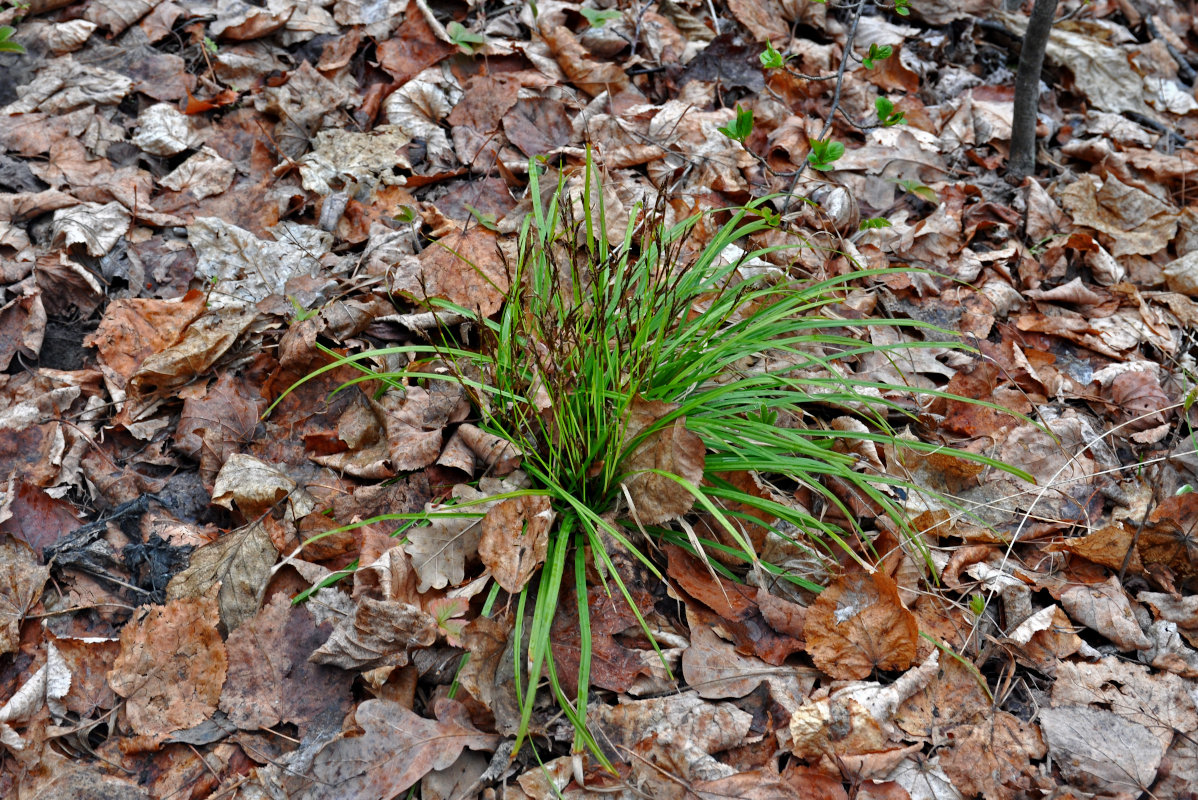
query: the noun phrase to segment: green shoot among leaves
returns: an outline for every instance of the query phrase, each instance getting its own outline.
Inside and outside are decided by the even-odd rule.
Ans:
[[[493,231],[498,231],[496,214],[484,212],[476,208],[469,204],[465,204],[465,208],[474,218],[479,225],[484,228]]]
[[[759,56],[760,62],[765,69],[777,69],[782,68],[785,64],[787,59],[783,57],[781,53],[775,49],[771,42],[767,40],[766,44],[766,48]]]
[[[985,609],[985,601],[982,595],[978,593],[974,593],[970,598],[969,604],[971,612],[976,616],[981,616]]]
[[[478,48],[485,44],[485,37],[479,34],[473,33],[460,23],[452,20],[446,27],[446,32],[452,41],[465,55],[473,55]]]
[[[892,227],[892,223],[888,219],[882,218],[868,218],[860,221],[859,226],[859,230],[878,229]]]
[[[753,110],[743,108],[738,104],[736,108],[736,118],[727,125],[717,129],[728,137],[743,144],[751,134],[753,129]]]
[[[930,203],[939,204],[940,199],[935,190],[914,180],[905,179],[896,181],[897,185],[906,192],[913,194]]]
[[[905,123],[905,112],[901,111],[896,111],[893,102],[884,97],[878,97],[875,101],[875,107],[880,124],[884,127],[890,127],[896,125]]]
[[[812,168],[821,171],[827,171],[833,168],[832,164],[844,155],[845,149],[843,143],[828,139],[823,141],[815,140],[810,140],[811,149],[806,159]]]
[[[901,16],[908,16],[910,13],[910,5],[909,0],[895,0],[895,12]]]
[[[0,52],[26,53],[25,48],[20,44],[10,39],[16,30],[10,26],[0,26]]]
[[[863,65],[868,69],[873,69],[876,65],[876,61],[884,60],[890,57],[893,53],[891,46],[887,45],[878,46],[876,43],[871,43],[867,54],[862,61]]]
[[[585,17],[590,25],[597,28],[603,27],[607,21],[618,18],[622,13],[616,9],[595,9],[583,7],[579,9],[580,13]]]

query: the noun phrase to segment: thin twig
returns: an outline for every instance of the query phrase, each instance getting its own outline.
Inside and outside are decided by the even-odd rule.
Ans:
[[[849,62],[849,58],[864,6],[864,0],[859,0],[855,7],[851,25],[847,35],[841,60],[836,76],[836,82],[830,110],[819,135],[818,140],[823,141],[833,124],[836,112],[839,107],[844,75]],[[785,215],[789,209],[799,180],[810,162],[804,161],[797,169],[793,178],[782,207],[781,214]]]

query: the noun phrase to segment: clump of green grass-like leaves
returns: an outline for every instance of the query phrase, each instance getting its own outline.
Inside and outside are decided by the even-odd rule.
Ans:
[[[539,577],[525,586],[516,600],[514,641],[529,643],[515,654],[517,700],[521,711],[517,748],[527,735],[542,675],[577,732],[576,744],[604,759],[586,724],[590,659],[587,565],[626,600],[645,632],[649,632],[611,551],[621,549],[661,576],[645,545],[645,535],[678,544],[705,559],[710,568],[736,579],[729,556],[761,574],[768,572],[816,591],[820,588],[760,559],[747,532],[755,524],[805,547],[838,547],[860,560],[850,542],[856,517],[843,500],[843,487],[874,504],[902,531],[909,528],[890,490],[924,491],[892,476],[861,470],[860,458],[834,444],[861,441],[918,451],[941,448],[896,436],[886,418],[903,410],[882,398],[887,385],[845,376],[830,363],[876,352],[923,346],[943,347],[953,335],[937,328],[930,341],[877,345],[844,333],[873,324],[931,328],[917,321],[881,320],[847,321],[820,313],[855,282],[889,272],[870,269],[809,284],[782,278],[742,280],[739,267],[765,250],[726,259],[733,245],[778,223],[762,201],[735,210],[689,265],[677,262],[698,215],[667,228],[657,213],[634,214],[622,241],[609,242],[601,186],[588,160],[580,197],[570,197],[562,184],[543,202],[536,164],[530,169],[532,210],[519,232],[515,258],[509,262],[504,304],[495,319],[432,297],[427,306],[472,319],[481,345],[465,348],[444,329],[433,342],[342,355],[319,372],[396,353],[450,365],[440,375],[411,370],[363,375],[400,388],[411,380],[443,379],[463,384],[473,400],[481,428],[508,441],[519,451],[531,488],[486,499],[538,494],[550,500],[556,519]],[[582,649],[575,697],[567,695],[553,662],[551,628],[568,573],[573,574]],[[727,477],[739,474],[809,491],[840,512],[841,527],[795,503],[741,488]],[[795,422],[829,416],[828,410],[864,421],[853,431]],[[468,504],[401,516],[420,525],[443,515],[471,514]],[[488,614],[500,590],[496,584],[483,610]],[[1006,468],[981,456],[962,453],[967,458]],[[690,522],[705,519],[705,537]],[[707,556],[718,549],[722,564]]]

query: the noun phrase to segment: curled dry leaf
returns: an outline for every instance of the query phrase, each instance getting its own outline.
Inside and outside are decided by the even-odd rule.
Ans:
[[[458,427],[457,433],[478,460],[487,467],[489,473],[501,477],[509,474],[519,466],[522,458],[522,453],[510,442],[492,434],[486,432],[474,425],[468,423],[464,423]]]
[[[15,692],[0,709],[0,743],[14,750],[24,750],[25,743],[10,725],[26,722],[44,705],[48,705],[58,716],[66,712],[62,701],[71,687],[72,675],[63,658],[53,643],[46,643],[46,663]]]
[[[822,592],[807,613],[804,629],[809,653],[818,667],[837,679],[863,679],[876,670],[902,670],[910,666],[916,655],[918,625],[914,615],[902,605],[894,580],[880,571],[869,575],[859,572],[844,576]]]
[[[436,641],[438,628],[437,621],[432,615],[416,607],[403,602],[380,600],[365,597],[358,603],[353,615],[339,622],[328,641],[311,656],[312,661],[345,669],[366,670],[384,666],[402,666],[408,664],[410,648],[427,647]]]
[[[237,306],[232,306],[212,310],[192,321],[174,344],[145,358],[128,381],[129,394],[141,397],[176,389],[211,368],[233,345],[250,326],[258,314],[256,309]]]
[[[127,699],[126,716],[135,733],[158,740],[170,732],[198,725],[216,711],[227,669],[226,648],[217,629],[218,613],[215,587],[205,595],[173,600],[164,605],[143,609],[121,631],[121,651],[107,679],[117,694]]]
[[[1173,403],[1161,387],[1158,377],[1153,372],[1146,370],[1135,370],[1121,373],[1115,377],[1106,391],[1111,401],[1119,410],[1119,416],[1129,431],[1144,431],[1164,424],[1168,421],[1166,411]]]
[[[1131,608],[1130,603],[1116,575],[1104,583],[1094,586],[1080,585],[1071,587],[1061,594],[1059,602],[1072,619],[1083,625],[1104,635],[1122,651],[1147,649],[1152,644],[1142,631]]]
[[[695,503],[694,495],[675,480],[665,475],[643,471],[652,469],[680,477],[696,487],[702,482],[705,459],[705,448],[700,437],[686,428],[684,416],[655,430],[634,447],[625,459],[623,465],[629,475],[625,482],[635,507],[633,512],[641,525],[656,525],[684,516]],[[678,408],[675,404],[644,400],[638,397],[633,400],[625,427],[624,442],[629,444],[644,431]]]
[[[233,453],[221,468],[215,479],[212,496],[212,503],[232,510],[235,504],[246,517],[256,516],[287,497],[298,488],[296,482],[277,467],[244,453]]]
[[[85,338],[84,343],[97,348],[102,362],[124,379],[131,377],[145,358],[167,348],[176,338],[204,309],[204,293],[193,289],[183,297],[169,300],[141,298],[127,298],[115,300],[107,306],[96,330]]]
[[[490,510],[482,522],[482,530],[478,550],[480,559],[490,569],[497,582],[512,595],[520,592],[546,557],[549,534],[555,516],[547,497],[538,495],[517,497],[504,500]]]

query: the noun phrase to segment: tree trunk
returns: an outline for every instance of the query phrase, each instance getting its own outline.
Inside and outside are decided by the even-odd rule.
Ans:
[[[1039,96],[1040,77],[1047,43],[1059,0],[1035,0],[1022,45],[1016,78],[1011,149],[1007,170],[1009,179],[1018,183],[1034,172],[1036,148],[1035,133]]]

